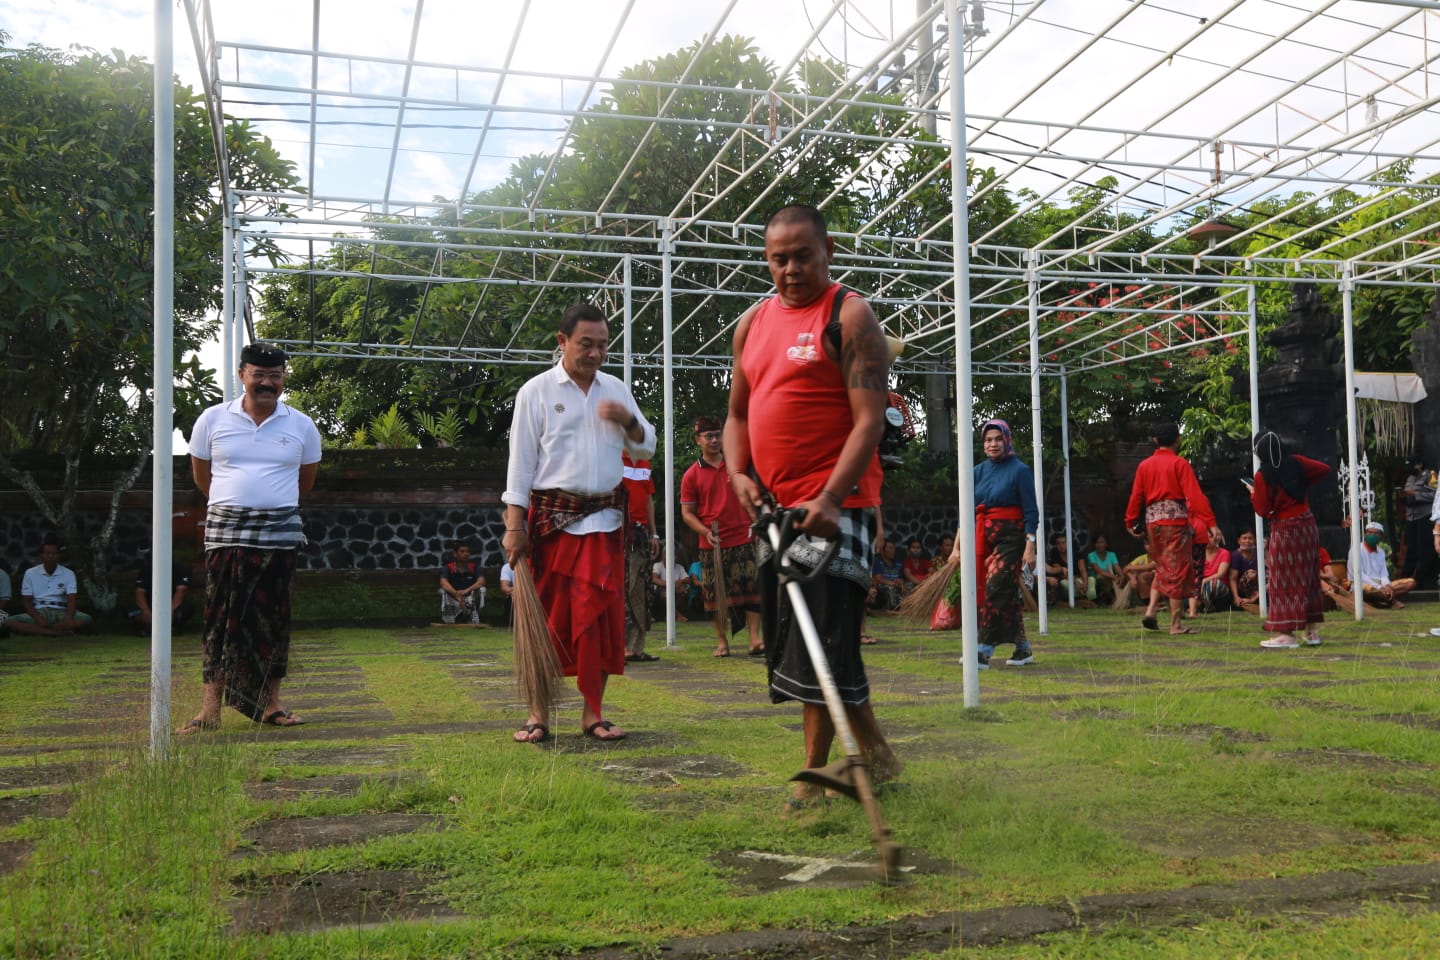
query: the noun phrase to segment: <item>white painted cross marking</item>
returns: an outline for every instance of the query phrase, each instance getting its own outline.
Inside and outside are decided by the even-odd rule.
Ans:
[[[809,882],[816,879],[833,869],[845,869],[850,868],[869,869],[874,865],[868,860],[840,859],[786,855],[756,851],[741,851],[739,856],[744,858],[769,861],[800,867],[781,878],[799,883]],[[914,866],[900,866],[902,872],[914,871]]]

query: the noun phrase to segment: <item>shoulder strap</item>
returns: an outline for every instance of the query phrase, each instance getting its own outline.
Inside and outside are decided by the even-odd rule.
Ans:
[[[841,327],[839,318],[843,302],[853,291],[841,284],[834,295],[830,317],[824,332],[824,337],[833,347],[837,357],[841,355],[842,349]]]

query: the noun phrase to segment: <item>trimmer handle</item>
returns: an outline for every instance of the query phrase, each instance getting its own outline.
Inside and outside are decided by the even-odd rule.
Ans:
[[[807,571],[793,563],[787,555],[788,549],[802,533],[796,526],[805,519],[806,511],[802,508],[781,508],[762,512],[753,527],[756,533],[767,538],[771,545],[775,555],[778,573],[781,579],[801,583],[810,582],[823,573],[839,549],[839,540],[835,538],[827,539],[825,549],[815,567]]]

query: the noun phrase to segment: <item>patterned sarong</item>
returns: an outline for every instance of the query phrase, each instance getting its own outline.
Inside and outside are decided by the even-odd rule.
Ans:
[[[870,690],[861,655],[860,638],[873,556],[874,508],[842,508],[839,528],[840,548],[823,575],[800,585],[843,704],[859,707],[869,701]],[[780,588],[770,545],[764,537],[755,541],[762,608],[762,633],[766,642],[766,658],[771,700],[776,703],[792,700],[822,706],[825,700],[802,634],[791,609],[788,592]],[[824,541],[801,536],[786,554],[798,563],[811,567],[823,551]]]
[[[1267,618],[1263,625],[1263,630],[1290,634],[1303,630],[1307,624],[1323,622],[1323,596],[1317,559],[1319,555],[1318,533],[1313,515],[1308,511],[1297,517],[1273,520],[1267,546],[1266,560],[1268,595]]]
[[[1192,531],[1189,525],[1168,525],[1152,524],[1148,526],[1149,544],[1148,552],[1155,569],[1153,588],[1163,596],[1175,599],[1187,599],[1195,594],[1196,585],[1191,554]]]
[[[1023,515],[1018,507],[988,508],[981,504],[976,511],[978,644],[981,652],[988,656],[998,644],[1013,643],[1018,650],[1029,645],[1023,622],[1020,588],[1020,568],[1026,544]]]
[[[651,624],[651,619],[648,595],[651,566],[650,546],[652,542],[646,526],[633,524],[626,551],[625,596],[625,644],[627,655],[638,655],[644,652],[646,634]]]
[[[202,644],[203,659],[202,674],[204,682],[224,684],[224,702],[253,720],[261,721],[266,703],[265,686],[270,680],[282,678],[287,674],[290,642],[291,586],[297,553],[292,549],[257,549],[246,547],[223,547],[206,551],[205,623]]]
[[[760,612],[760,598],[757,580],[754,542],[721,549],[724,583],[727,591],[728,615],[732,635],[745,627],[745,612]],[[699,560],[701,565],[701,587],[704,609],[713,616],[716,610],[715,569],[715,552],[713,548],[701,552]]]

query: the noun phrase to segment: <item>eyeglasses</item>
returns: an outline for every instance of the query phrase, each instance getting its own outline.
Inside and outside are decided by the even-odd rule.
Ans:
[[[722,439],[722,431],[708,431],[695,434],[698,439],[708,441]]]

